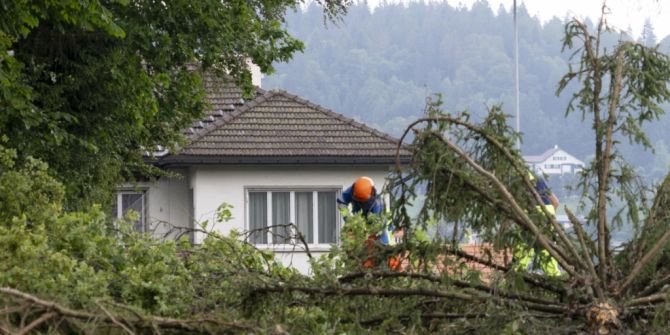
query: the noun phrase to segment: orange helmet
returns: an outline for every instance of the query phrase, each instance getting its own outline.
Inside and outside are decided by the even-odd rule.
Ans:
[[[366,202],[374,195],[375,191],[374,187],[374,183],[372,179],[364,176],[365,177],[359,177],[355,182],[353,186],[353,196],[354,200],[361,202]]]

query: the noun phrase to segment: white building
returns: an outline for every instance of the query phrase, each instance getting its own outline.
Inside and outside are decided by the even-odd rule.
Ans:
[[[303,247],[284,232],[282,227],[268,228],[276,225],[294,223],[305,236],[311,255],[316,256],[329,250],[330,245],[337,242],[342,221],[336,208],[336,197],[359,176],[365,175],[374,179],[380,191],[391,168],[395,163],[398,140],[355,121],[283,91],[267,91],[257,88],[253,98],[244,101],[241,92],[235,85],[208,77],[205,81],[207,96],[212,108],[203,120],[195,123],[187,133],[191,143],[175,154],[164,154],[154,164],[181,176],[177,178],[162,178],[155,183],[146,183],[121,189],[118,195],[117,213],[120,217],[128,209],[135,209],[142,216],[136,226],[139,230],[150,231],[159,236],[174,236],[179,232],[173,227],[186,227],[193,242],[200,243],[206,237],[204,233],[192,230],[198,222],[208,221],[210,226],[215,222],[214,229],[225,234],[234,229],[241,231],[255,231],[247,240],[262,249],[274,250],[279,259],[298,268],[304,272],[308,271],[307,256]],[[232,221],[216,223],[216,210],[224,202],[232,205]],[[407,161],[409,153],[404,148],[401,152],[402,162]]]
[[[546,151],[540,155],[536,156],[531,155],[523,157],[527,164],[533,171],[549,175],[572,174],[581,171],[584,167],[584,162],[578,159],[556,145],[555,147]]]

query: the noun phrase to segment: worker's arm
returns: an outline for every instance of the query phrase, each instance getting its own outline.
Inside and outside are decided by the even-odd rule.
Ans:
[[[352,185],[346,189],[342,192],[341,197],[337,199],[337,203],[341,205],[347,205],[351,203],[353,199],[353,185]]]
[[[548,205],[551,204],[555,209],[558,208],[559,202],[557,197],[553,193],[544,180],[539,177],[536,182],[536,189],[543,201],[544,205]]]
[[[371,202],[369,212],[371,214],[382,215],[384,211],[384,205],[383,201],[380,196],[376,196],[372,198],[371,197]]]
[[[549,199],[551,203],[555,209],[558,209],[559,201],[557,197],[552,193],[551,193],[549,197]]]

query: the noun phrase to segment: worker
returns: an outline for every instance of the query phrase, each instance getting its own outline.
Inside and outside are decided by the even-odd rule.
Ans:
[[[535,189],[539,194],[546,212],[555,217],[559,202],[557,197],[553,193],[542,178],[537,178],[529,171],[529,179],[534,185]],[[516,262],[516,266],[517,270],[528,270],[535,257],[535,250],[524,243],[518,243],[514,249],[514,258]],[[549,254],[547,250],[542,250],[539,262],[540,269],[547,275],[555,277],[560,276],[561,272],[557,261]],[[542,207],[536,205],[536,210],[543,214],[545,213]]]
[[[529,172],[529,177],[531,182],[535,182],[535,188],[542,200],[543,204],[550,214],[555,216],[556,211],[555,211],[558,207],[559,203],[558,199],[547,185],[543,178],[535,178],[533,174]],[[538,210],[542,210],[539,207]]]
[[[354,183],[342,193],[341,199],[337,199],[338,203],[344,205],[348,205],[351,203],[353,206],[353,213],[363,212],[363,215],[367,218],[369,213],[380,215],[382,214],[384,208],[382,199],[378,194],[373,180],[365,175],[356,179]]]
[[[343,192],[341,198],[336,200],[338,203],[345,206],[352,205],[352,213],[356,214],[361,213],[370,223],[369,216],[370,214],[382,216],[384,209],[384,203],[382,197],[378,193],[375,187],[374,182],[371,178],[363,176],[356,179],[354,183]],[[378,242],[384,246],[395,245],[395,239],[390,228],[384,225],[381,232],[377,234],[371,234],[366,242],[367,249],[370,254]],[[400,258],[397,256],[390,256],[388,259],[390,269],[398,270],[400,266]],[[373,257],[369,257],[363,264],[364,267],[369,268],[374,267],[374,261]]]

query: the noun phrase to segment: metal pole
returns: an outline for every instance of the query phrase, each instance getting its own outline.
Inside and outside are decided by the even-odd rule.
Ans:
[[[515,99],[516,131],[520,133],[520,103],[519,70],[519,59],[518,36],[517,13],[517,1],[515,0],[513,1],[514,39],[514,49],[515,71]],[[517,139],[517,149],[521,151],[521,144],[520,139]]]

